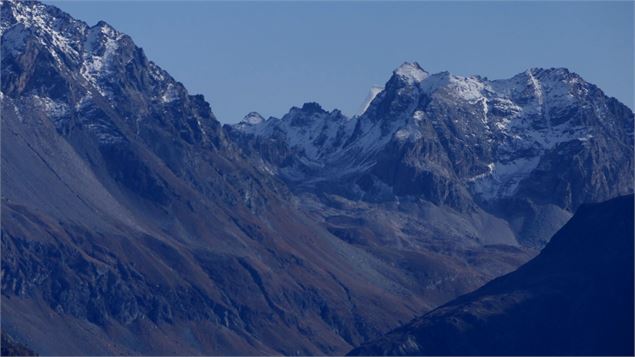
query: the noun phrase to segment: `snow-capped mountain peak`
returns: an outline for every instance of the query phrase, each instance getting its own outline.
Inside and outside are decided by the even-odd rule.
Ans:
[[[256,125],[261,123],[265,121],[265,119],[257,112],[249,112],[240,122],[245,123],[251,125]]]
[[[360,115],[364,114],[372,102],[379,93],[384,90],[384,86],[381,86],[375,85],[371,87],[367,96],[361,107],[361,109],[359,112]]]
[[[386,183],[395,192],[429,191],[431,180],[447,191],[450,179],[457,197],[441,196],[435,190],[428,192],[433,200],[459,205],[473,198],[489,202],[508,199],[524,192],[541,190],[532,178],[545,166],[561,160],[574,160],[568,156],[578,151],[592,156],[594,144],[610,137],[617,137],[623,146],[632,148],[633,117],[632,112],[577,75],[563,68],[533,68],[508,79],[492,80],[478,76],[460,76],[445,72],[429,74],[416,63],[407,62],[395,70],[383,89],[374,87],[361,115],[345,120],[338,120],[316,104],[306,105],[301,109],[293,107],[288,114],[264,128],[253,128],[244,133],[283,141],[294,153],[294,159],[279,161],[297,163],[278,171],[293,181],[322,180],[333,182],[352,175],[362,177],[365,183],[374,182],[371,191],[387,193]],[[564,191],[557,199],[546,194],[544,199],[569,209],[582,201],[579,197],[567,196]],[[421,187],[413,188],[412,183],[421,179]],[[402,172],[403,176],[386,174],[395,170]],[[579,175],[575,166],[570,169],[570,175]],[[305,170],[306,166],[324,168],[320,170]],[[588,186],[599,183],[589,178]],[[371,181],[367,175],[375,175]]]
[[[56,7],[35,1],[0,1],[1,12],[2,48],[3,82],[4,94],[31,98],[36,103],[48,103],[47,107],[58,106],[70,99],[72,108],[54,121],[59,130],[70,127],[73,120],[87,121],[87,116],[82,111],[95,105],[100,96],[109,101],[124,103],[129,112],[115,113],[134,123],[134,131],[139,133],[154,120],[162,116],[163,123],[170,122],[188,141],[209,144],[219,126],[208,104],[201,97],[189,95],[183,85],[175,81],[169,74],[147,59],[142,49],[136,46],[130,37],[116,30],[102,20],[92,27],[82,21],[76,20]],[[21,65],[35,63],[43,63],[43,67],[34,66],[38,82],[28,83],[24,86],[6,87],[5,84],[16,80],[9,77],[19,75]],[[110,126],[90,122],[85,124],[93,129],[99,140],[120,135]],[[49,87],[41,85],[41,81],[47,82]],[[104,139],[105,144],[114,140]]]
[[[36,35],[41,45],[52,48],[51,54],[58,63],[62,61],[62,57],[68,57],[76,59],[80,56],[81,48],[81,43],[78,39],[85,30],[86,24],[80,21],[75,20],[58,9],[35,1],[10,1],[4,0],[0,2],[2,23],[0,30],[3,35],[8,32],[15,31],[23,32],[20,38],[28,37],[27,33]],[[11,45],[3,42],[3,47]]]
[[[416,62],[405,62],[396,69],[395,68],[394,74],[408,83],[413,84],[421,82],[429,76],[429,73],[421,68],[421,66]]]

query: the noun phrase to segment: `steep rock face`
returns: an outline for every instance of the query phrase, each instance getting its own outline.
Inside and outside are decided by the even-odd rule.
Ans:
[[[581,206],[573,217],[551,240],[540,255],[514,272],[494,280],[472,293],[463,296],[393,331],[381,338],[363,345],[351,351],[350,355],[633,355],[633,194],[613,199],[603,203]]]
[[[247,152],[263,151],[268,170],[282,178],[298,191],[333,193],[347,198],[375,202],[396,201],[409,198],[424,200],[439,206],[449,206],[460,212],[486,211],[507,221],[522,244],[540,247],[582,202],[595,202],[632,192],[633,150],[633,113],[621,103],[604,95],[600,89],[565,69],[530,69],[509,79],[492,81],[478,76],[463,77],[444,72],[431,75],[415,63],[405,63],[396,70],[381,92],[376,95],[362,115],[351,118],[341,117],[340,112],[313,114],[308,110],[294,109],[282,119],[272,119],[249,126],[238,124],[230,132]],[[296,119],[300,117],[311,117],[310,122]],[[544,221],[543,228],[534,229]]]
[[[470,288],[515,265],[504,261],[492,272],[480,273],[455,258],[428,254],[425,277],[394,252],[396,265],[370,250],[344,241],[298,207],[298,202],[279,179],[263,172],[265,161],[252,160],[236,149],[202,97],[188,94],[184,87],[147,58],[131,39],[103,22],[91,27],[52,7],[35,2],[1,2],[2,58],[2,329],[39,354],[338,354]],[[324,115],[317,106],[304,108],[315,116]],[[413,265],[421,261],[417,255],[410,257]],[[427,286],[420,281],[440,283]]]

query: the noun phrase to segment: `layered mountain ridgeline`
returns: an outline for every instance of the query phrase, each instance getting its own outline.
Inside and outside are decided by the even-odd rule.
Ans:
[[[581,206],[574,216],[551,240],[540,255],[514,272],[493,281],[474,292],[461,297],[393,331],[381,338],[363,345],[351,351],[350,355],[633,355],[634,278],[633,257],[634,221],[633,194],[601,203]]]
[[[333,196],[339,201],[363,201],[374,207],[390,204],[400,207],[424,202],[449,208],[464,217],[470,217],[475,239],[483,242],[541,247],[583,202],[597,202],[633,191],[633,112],[613,98],[607,97],[600,89],[565,69],[530,69],[509,79],[492,81],[478,76],[462,77],[446,73],[429,74],[416,63],[405,63],[397,69],[381,91],[372,91],[372,99],[361,116],[348,118],[336,110],[328,112],[315,103],[307,103],[301,108],[294,108],[281,119],[246,120],[234,126],[230,132],[246,151],[263,159],[263,167],[288,183],[296,193],[321,196],[320,203],[332,209]]]
[[[542,183],[556,182],[564,193],[570,191],[570,201],[539,200],[514,188],[512,199],[488,201],[462,180],[465,169],[498,193],[509,181],[503,169],[482,177],[477,168],[495,158],[491,152],[460,170],[461,160],[476,150],[456,134],[474,123],[442,119],[445,111],[461,113],[473,107],[464,102],[425,105],[426,110],[407,111],[422,99],[426,75],[415,64],[401,67],[360,118],[346,119],[338,112],[326,113],[315,103],[294,109],[282,120],[265,120],[254,112],[238,127],[221,127],[203,96],[193,95],[143,54],[130,38],[103,22],[91,27],[53,7],[34,2],[1,1],[2,202],[2,331],[41,354],[340,354],[520,265],[533,255],[531,231],[540,237],[560,226],[578,203],[633,189],[620,175],[632,165],[632,156],[623,157],[623,145],[632,145],[632,112],[588,84],[582,85],[607,104],[589,109],[586,97],[574,103],[590,122],[601,119],[605,128],[592,135],[602,138],[613,132],[611,142],[580,136],[579,145],[563,151],[578,170],[545,177]],[[418,140],[398,125],[412,120],[425,123],[434,140]],[[432,120],[448,120],[445,137],[433,130]],[[531,172],[541,177],[554,172],[545,162]],[[561,152],[540,148],[525,150],[555,157]],[[306,132],[326,128],[318,137]],[[529,221],[544,222],[529,230]],[[426,121],[416,120],[423,113],[430,116]],[[586,169],[594,170],[593,178],[586,177]],[[499,212],[515,212],[511,218]]]
[[[228,138],[203,97],[189,94],[183,86],[146,57],[130,38],[103,22],[91,27],[54,7],[35,2],[1,2],[2,59],[2,151],[2,330],[39,354],[80,354],[340,354],[473,287],[526,259],[522,252],[512,252],[520,257],[484,274],[450,256],[393,253],[393,261],[384,261],[365,248],[345,242],[297,208],[294,197],[277,177],[262,173],[257,162],[245,157]]]

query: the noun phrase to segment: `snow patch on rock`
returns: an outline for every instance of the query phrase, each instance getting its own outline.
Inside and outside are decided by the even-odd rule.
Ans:
[[[86,39],[84,46],[83,63],[80,72],[83,77],[95,86],[102,95],[107,96],[109,95],[108,91],[102,86],[100,82],[112,73],[113,65],[119,47],[118,42],[123,35],[119,33],[107,24],[101,22],[95,26],[88,29]]]

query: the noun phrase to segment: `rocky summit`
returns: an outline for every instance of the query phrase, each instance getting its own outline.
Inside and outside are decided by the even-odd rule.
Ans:
[[[347,118],[338,111],[327,112],[313,102],[291,110],[285,116],[255,123],[242,122],[232,127],[244,149],[263,158],[265,169],[284,180],[297,192],[319,195],[336,195],[345,199],[375,204],[417,201],[447,207],[457,212],[501,219],[508,233],[501,228],[478,235],[482,241],[497,235],[501,243],[541,247],[582,203],[600,201],[633,191],[633,114],[631,110],[580,77],[564,68],[530,69],[509,79],[491,80],[477,76],[463,77],[446,72],[430,74],[415,63],[405,63],[396,69],[382,90],[375,94],[362,115]]]
[[[427,72],[414,62],[398,67],[384,86],[373,89],[359,116],[349,118],[337,110],[326,111],[317,103],[306,103],[280,118],[266,118],[252,111],[237,125],[221,125],[204,96],[194,95],[152,60],[127,36],[103,21],[91,26],[54,7],[36,1],[0,1],[1,61],[1,159],[2,329],[3,351],[46,355],[104,355],[127,354],[164,355],[341,355],[530,261],[579,206],[633,192],[633,112],[566,69],[531,69],[505,81]]]

